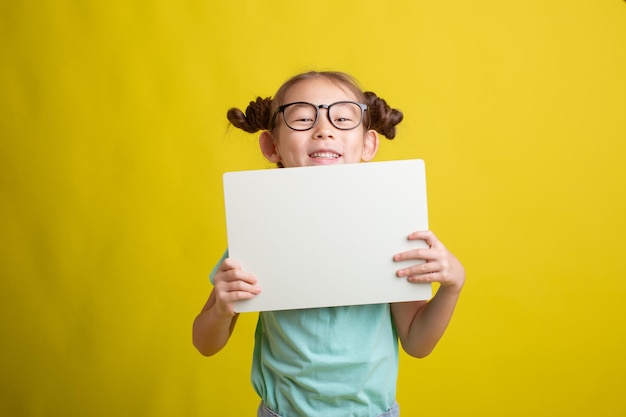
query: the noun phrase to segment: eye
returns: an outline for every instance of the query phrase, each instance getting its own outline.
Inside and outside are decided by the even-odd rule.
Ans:
[[[356,127],[360,123],[362,112],[358,104],[351,102],[338,102],[333,104],[331,108],[330,114],[333,124],[338,128],[347,130]]]
[[[314,118],[307,114],[294,114],[289,117],[288,121],[290,125],[308,125],[313,123],[314,122]]]
[[[310,104],[306,103],[295,103],[295,104],[288,106],[284,111],[285,120],[290,127],[300,130],[304,130],[311,127],[315,123],[317,111],[317,108]]]
[[[352,122],[359,119],[352,109],[348,108],[339,108],[332,112],[334,113],[332,115],[334,121],[338,123],[345,123]]]

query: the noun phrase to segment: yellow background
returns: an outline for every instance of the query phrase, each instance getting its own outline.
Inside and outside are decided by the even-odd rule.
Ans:
[[[404,416],[624,415],[626,286],[626,2],[618,0],[439,1],[319,1],[305,4],[291,1],[39,1],[3,1],[0,6],[0,307],[1,343],[0,414],[8,416],[254,416],[258,400],[248,382],[255,314],[244,315],[229,345],[217,357],[203,358],[191,345],[191,323],[211,290],[206,276],[226,245],[220,175],[226,171],[269,167],[258,151],[255,136],[229,129],[224,115],[230,106],[244,106],[257,96],[270,96],[289,75],[308,69],[346,70],[406,114],[395,141],[383,141],[377,160],[423,158],[427,165],[431,227],[467,267],[468,280],[453,323],[435,352],[423,361],[402,356],[398,395]]]

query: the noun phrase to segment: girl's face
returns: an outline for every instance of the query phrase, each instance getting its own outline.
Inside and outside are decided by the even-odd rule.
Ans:
[[[324,165],[354,163],[372,160],[377,150],[379,141],[377,133],[373,130],[367,130],[363,123],[352,130],[342,130],[335,127],[330,121],[327,115],[328,109],[320,108],[317,122],[313,128],[303,131],[293,130],[286,125],[281,113],[276,116],[275,127],[271,132],[267,131],[262,133],[259,140],[262,152],[270,162],[277,163],[281,161],[284,167],[298,167]],[[296,102],[306,102],[318,105],[328,105],[341,101],[359,101],[349,90],[322,78],[316,78],[302,81],[293,86],[287,93],[281,105]]]

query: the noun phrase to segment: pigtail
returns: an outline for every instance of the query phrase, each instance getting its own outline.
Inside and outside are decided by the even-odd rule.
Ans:
[[[387,104],[385,100],[377,96],[374,92],[369,91],[364,93],[368,107],[370,128],[385,136],[388,139],[393,139],[396,135],[396,127],[403,119],[403,115],[401,111],[392,108]]]
[[[246,110],[245,114],[239,108],[232,108],[228,110],[227,115],[228,120],[232,123],[232,125],[249,133],[254,133],[260,130],[269,130],[271,127],[271,111],[272,99],[268,97],[264,99],[260,97],[257,97],[256,101],[251,101]]]

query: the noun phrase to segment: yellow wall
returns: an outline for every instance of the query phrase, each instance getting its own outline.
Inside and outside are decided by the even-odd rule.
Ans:
[[[229,346],[215,358],[202,358],[191,345],[191,322],[211,289],[206,276],[226,244],[220,178],[224,171],[268,167],[257,150],[256,137],[227,129],[225,113],[230,106],[244,106],[257,95],[270,96],[289,75],[308,69],[340,69],[350,73],[406,113],[396,141],[383,143],[377,160],[423,158],[427,162],[431,227],[465,263],[469,279],[452,325],[436,351],[423,361],[402,356],[398,397],[405,416],[623,415],[626,411],[624,395],[626,292],[626,2],[618,0],[493,1],[320,1],[301,6],[292,1],[153,1],[2,1],[0,9],[0,303],[0,414],[8,416],[253,416],[258,401],[248,382],[255,315],[244,315]]]

